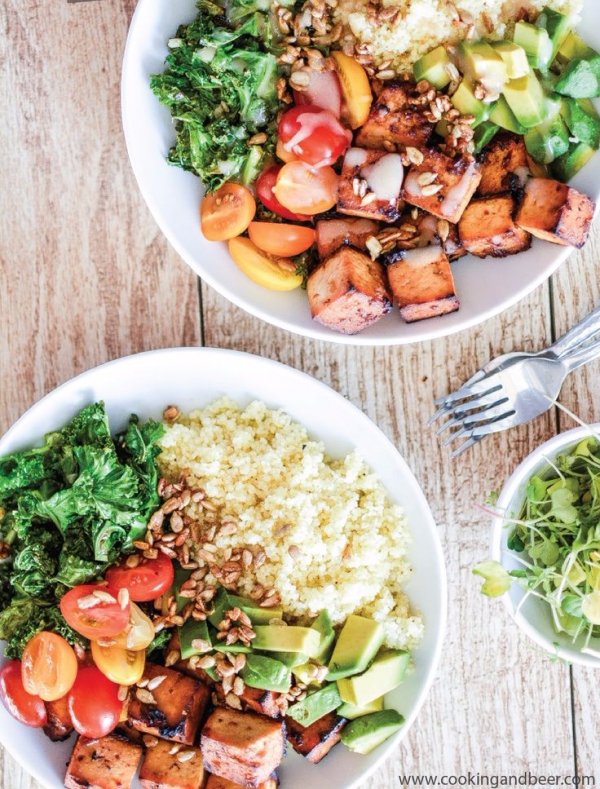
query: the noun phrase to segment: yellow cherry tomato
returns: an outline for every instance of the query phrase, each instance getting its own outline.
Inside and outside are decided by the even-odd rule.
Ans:
[[[23,685],[27,693],[38,696],[45,701],[54,701],[63,697],[70,691],[75,681],[78,669],[77,659],[74,650],[62,636],[51,632],[41,631],[29,640],[23,652],[21,666]]]
[[[118,646],[102,646],[96,642],[92,641],[91,646],[92,657],[97,668],[110,680],[120,685],[130,686],[135,684],[142,678],[145,662],[145,650],[136,651],[124,649]]]
[[[229,251],[236,265],[254,282],[269,289],[279,291],[288,291],[301,286],[303,277],[294,272],[292,262],[283,258],[271,257],[260,251],[249,238],[239,237],[229,241]]]
[[[340,51],[335,51],[331,53],[335,61],[345,103],[350,126],[354,129],[363,125],[368,118],[373,98],[368,76],[364,68],[353,58]]]
[[[123,649],[137,651],[146,649],[152,641],[155,634],[154,627],[151,620],[135,603],[130,602],[130,620],[127,628],[112,639],[115,645]]]

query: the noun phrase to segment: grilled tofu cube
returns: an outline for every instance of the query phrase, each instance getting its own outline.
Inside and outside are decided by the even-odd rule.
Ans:
[[[204,779],[204,770],[201,752],[199,748],[182,747],[178,752],[172,753],[174,744],[165,740],[159,740],[155,746],[147,747],[140,771],[140,786],[144,789],[200,789]]]
[[[147,663],[143,676],[150,680],[159,676],[165,677],[153,690],[142,689],[154,697],[155,703],[150,703],[140,700],[139,695],[146,696],[139,691],[132,697],[129,705],[128,718],[129,724],[136,729],[165,739],[190,745],[194,743],[197,732],[208,705],[210,694],[208,686],[175,670]]]
[[[274,719],[278,719],[282,717],[282,711],[281,702],[285,694],[250,687],[246,685],[243,692],[239,698],[242,705],[242,709],[258,713]],[[214,688],[217,700],[219,704],[226,706],[225,699],[225,695],[222,685],[218,684]]]
[[[566,246],[571,245],[578,248],[582,247],[587,239],[595,208],[595,204],[589,197],[558,181],[544,178],[531,178],[526,186],[523,200],[515,220],[518,225],[538,238]]]
[[[381,92],[375,101],[366,122],[359,131],[356,140],[358,146],[377,149],[389,150],[391,145],[421,147],[427,144],[433,130],[433,124],[425,119],[423,113],[410,104],[410,98],[415,88],[409,83],[396,82],[386,86]]]
[[[503,257],[514,254],[529,248],[531,244],[531,234],[515,224],[514,219],[517,209],[517,201],[511,193],[501,195],[493,195],[473,200],[466,209],[459,223],[459,237],[466,251],[481,258],[488,256]]]
[[[406,202],[421,208],[437,217],[452,223],[457,223],[479,184],[481,177],[479,164],[474,160],[464,157],[453,159],[438,151],[429,149],[424,152],[423,162],[418,165],[412,165],[404,181],[403,196]]]
[[[440,247],[432,246],[395,253],[391,258],[387,269],[388,277],[395,304],[398,306],[402,318],[409,323],[424,319],[443,315],[459,309],[459,302],[456,296],[452,272],[448,258]]]
[[[346,218],[338,219],[319,220],[316,224],[316,241],[319,258],[323,260],[338,250],[341,246],[348,245],[362,250],[366,249],[366,242],[369,237],[377,234],[379,227],[378,223],[372,220],[363,218]]]
[[[67,702],[67,695],[62,698],[51,702],[45,702],[47,717],[47,723],[43,729],[45,734],[53,741],[62,741],[69,737],[73,730],[73,725]]]
[[[529,172],[529,167],[527,153],[523,137],[507,134],[498,134],[485,149],[481,158],[481,179],[478,189],[480,195],[493,195],[513,190],[523,186],[526,177]]]
[[[118,735],[113,734],[97,739],[91,739],[80,736],[76,743],[68,766],[64,784],[67,789],[126,789],[132,785],[142,753],[142,747]]]
[[[323,325],[346,334],[355,334],[372,325],[391,310],[391,302],[385,279],[383,266],[377,261],[373,261],[366,255],[349,247],[343,247],[317,267],[310,275],[307,282],[307,293],[312,317]]]
[[[350,148],[345,156],[339,181],[337,210],[341,213],[386,222],[394,222],[399,218],[403,204],[400,197],[404,171],[399,154],[382,151],[367,150],[363,148]]]
[[[244,789],[243,785],[215,775],[209,775],[205,788],[206,789]],[[276,789],[279,785],[278,778],[275,776],[268,779],[257,787],[257,789]]]
[[[203,728],[201,738],[202,754],[205,766],[211,773],[249,787],[256,787],[269,778],[279,766],[284,754],[285,739],[283,723],[252,713],[225,708],[216,708],[210,715]]]
[[[345,718],[339,717],[335,712],[331,712],[307,727],[304,727],[292,718],[286,718],[287,739],[295,750],[309,761],[315,764],[321,761],[340,740],[342,730],[347,722]]]

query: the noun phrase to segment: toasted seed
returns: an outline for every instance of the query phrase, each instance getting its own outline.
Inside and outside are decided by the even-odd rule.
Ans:
[[[248,139],[248,145],[261,145],[267,142],[267,136],[265,132],[260,132],[255,134]]]
[[[137,687],[139,688],[136,691],[136,696],[141,703],[150,704],[155,704],[156,702],[154,697],[152,693],[146,689]]]
[[[417,178],[418,185],[425,186],[430,184],[437,180],[437,174],[433,172],[421,172]]]
[[[180,412],[177,406],[173,405],[168,405],[163,412],[163,419],[166,421],[173,421],[179,416]]]
[[[420,165],[424,161],[424,157],[423,153],[416,148],[409,145],[406,149],[406,153],[411,163],[416,165]]]
[[[177,755],[177,760],[182,763],[189,761],[195,757],[195,751],[189,750],[187,751],[180,751]]]
[[[130,603],[130,599],[129,592],[127,588],[121,588],[118,593],[118,602],[121,609],[126,610]]]
[[[144,734],[143,737],[143,741],[145,746],[149,748],[155,747],[158,743],[158,738],[154,736],[148,734]]]
[[[242,708],[241,702],[238,696],[233,693],[227,693],[225,699],[227,705],[235,709],[239,710],[243,709]]]
[[[100,599],[94,594],[90,594],[82,597],[77,600],[77,607],[82,610],[89,609],[96,606],[100,603]]]
[[[308,72],[303,70],[299,70],[292,73],[290,77],[290,82],[294,88],[306,88],[310,83],[310,76]]]
[[[244,693],[245,687],[244,683],[241,677],[236,676],[233,683],[233,692],[236,696],[240,696]]]
[[[177,650],[172,650],[166,655],[165,662],[165,666],[168,667],[172,666],[180,660],[181,656],[180,652]]]
[[[117,694],[118,700],[123,702],[127,699],[129,691],[129,688],[126,686],[120,686]]]
[[[171,755],[175,755],[181,750],[182,746],[181,744],[176,744],[172,745],[168,752],[170,756]]]
[[[128,556],[125,563],[127,567],[132,568],[133,568],[138,566],[140,562],[140,556],[137,554],[133,554],[129,556]]]
[[[247,661],[246,654],[240,653],[234,656],[234,667],[236,672],[240,672],[245,666]]]
[[[364,207],[377,200],[377,196],[374,192],[370,192],[366,194],[365,194],[361,201],[360,205]]]
[[[430,184],[422,187],[422,192],[423,196],[432,196],[438,193],[442,188],[442,184]]]
[[[212,655],[206,655],[197,659],[197,666],[202,669],[206,670],[214,667],[216,663],[216,658]]]
[[[208,640],[197,638],[199,639],[192,639],[191,646],[195,649],[201,652],[209,652],[212,648],[212,644]]]
[[[148,683],[147,688],[151,691],[155,689],[161,685],[167,677],[167,675],[157,675],[151,679]]]
[[[377,72],[376,75],[377,78],[384,81],[394,78],[396,75],[394,69],[384,69]]]

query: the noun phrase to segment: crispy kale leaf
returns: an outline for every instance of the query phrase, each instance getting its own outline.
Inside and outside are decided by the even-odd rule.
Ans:
[[[166,71],[151,77],[151,87],[161,102],[168,106],[173,116],[177,137],[168,157],[169,162],[199,175],[208,189],[213,191],[229,178],[249,184],[255,180],[266,158],[273,150],[275,134],[275,121],[279,106],[276,90],[277,62],[272,50],[272,29],[268,16],[257,9],[255,2],[236,2],[224,7],[209,0],[198,0],[199,15],[192,23],[180,27],[175,38],[169,41],[171,51],[166,60]],[[266,132],[268,139],[265,145],[248,145],[248,139],[260,131]]]

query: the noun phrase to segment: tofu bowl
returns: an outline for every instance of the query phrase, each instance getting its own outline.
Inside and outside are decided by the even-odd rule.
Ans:
[[[130,425],[134,435],[153,419],[164,422],[159,467],[167,482],[158,485],[163,502],[178,506],[187,498],[189,510],[174,510],[180,526],[161,509],[172,528],[214,529],[210,574],[236,571],[218,560],[220,550],[234,562],[236,541],[244,540],[249,566],[266,589],[254,598],[255,585],[240,587],[234,602],[221,587],[208,620],[185,619],[193,627],[205,628],[211,642],[232,604],[245,606],[257,639],[242,661],[264,680],[270,670],[291,674],[281,661],[284,651],[317,654],[328,617],[339,624],[330,670],[341,678],[326,683],[318,705],[331,704],[331,694],[353,692],[352,698],[371,698],[376,668],[378,692],[385,677],[391,690],[371,710],[385,709],[387,739],[364,755],[337,741],[351,720],[335,713],[332,727],[316,735],[293,717],[306,704],[294,698],[287,704],[287,752],[277,771],[282,789],[321,786],[342,789],[358,786],[406,737],[431,686],[439,660],[446,619],[446,577],[439,539],[430,509],[412,473],[395,448],[369,419],[340,395],[306,375],[278,363],[243,353],[213,349],[170,349],[123,358],[91,370],[62,385],[34,405],[0,440],[0,457],[43,445],[44,436],[88,415],[105,413],[113,435]],[[231,759],[230,743],[215,748],[240,715],[268,746],[269,758],[279,762],[283,745],[282,694],[259,690],[242,697],[242,710],[224,701],[225,685],[212,685],[208,671],[221,660],[197,663],[207,651],[176,622],[164,624],[162,610],[147,603],[144,609],[159,633],[166,628],[170,637],[161,657],[146,657],[143,677],[128,695],[126,738],[78,739],[71,731],[73,707],[56,708],[45,724],[49,734],[68,739],[53,743],[41,730],[17,722],[0,703],[0,742],[43,787],[55,789],[64,785],[66,765],[70,763],[67,785],[111,786],[106,766],[123,781],[119,786],[141,787],[136,771],[146,782],[171,765],[190,776],[190,786],[200,786],[199,740],[201,735],[204,767],[219,772],[223,754],[230,769],[272,769],[271,761],[256,768],[243,747]],[[157,531],[152,540],[184,563],[171,536],[164,542]],[[183,465],[189,486],[177,494],[167,488],[181,479]],[[335,697],[332,707],[351,715],[351,703]],[[227,773],[228,780],[253,780],[259,773]],[[4,631],[11,654],[15,658],[15,633]],[[291,610],[298,614],[300,624],[281,623]],[[351,529],[353,543],[347,551],[339,541]],[[246,690],[256,688],[256,680],[244,673]],[[104,665],[91,644],[95,671]],[[259,475],[251,462],[258,452],[261,459]],[[305,688],[313,682],[308,661]],[[358,640],[364,645],[358,655],[351,653]],[[372,586],[382,590],[370,603]],[[250,500],[248,491],[259,489],[262,493]],[[203,537],[193,543],[208,551]],[[358,616],[350,614],[364,597]],[[285,530],[277,519],[282,512],[286,519]],[[358,731],[360,748],[365,752],[365,741]],[[89,600],[81,608],[90,616]],[[358,495],[369,507],[353,501]],[[315,699],[312,686],[305,697]],[[398,647],[410,643],[410,653]],[[128,423],[133,412],[140,420]],[[320,559],[311,559],[313,547]]]
[[[295,258],[274,273],[263,257],[257,258],[255,242],[243,235],[227,243],[207,240],[200,230],[198,212],[205,190],[195,173],[167,164],[167,156],[190,169],[185,153],[173,148],[176,137],[171,114],[150,88],[150,78],[163,72],[167,55],[173,57],[183,40],[176,37],[179,26],[193,21],[198,13],[195,0],[176,0],[168,5],[139,0],[130,28],[122,72],[122,117],[130,161],[144,199],[165,236],[188,265],[209,285],[245,311],[278,327],[314,339],[359,345],[397,345],[444,337],[476,325],[509,308],[545,281],[584,239],[600,192],[600,155],[592,156],[566,187],[534,183],[524,205],[516,180],[529,168],[522,136],[515,152],[513,132],[501,131],[490,144],[493,158],[482,179],[472,163],[451,158],[427,141],[434,127],[433,121],[412,120],[405,103],[419,99],[392,79],[372,102],[370,120],[353,134],[350,150],[336,164],[339,181],[337,214],[324,214],[325,221],[315,223],[317,252],[321,263],[304,290]],[[588,45],[600,49],[600,11],[596,3],[585,1],[578,28]],[[372,260],[397,232],[417,233],[420,242],[435,239],[425,252],[403,246],[403,253]],[[512,110],[523,97],[506,90],[494,107],[494,120],[479,124],[486,135],[492,127],[509,128]],[[334,112],[340,109],[339,85],[330,71],[322,80]],[[474,102],[466,87],[450,98],[468,115]],[[403,210],[372,191],[373,184],[382,194],[402,188]],[[249,168],[260,154],[249,146],[240,151]],[[525,97],[541,89],[541,70],[525,91]],[[527,143],[543,158],[545,137]],[[512,28],[501,26],[489,38],[509,37]],[[509,42],[507,58],[524,49]],[[214,48],[199,49],[204,58],[213,58]],[[439,65],[434,61],[425,73],[432,77]],[[444,108],[449,100],[444,92],[436,97]],[[563,10],[576,2],[552,2]],[[538,168],[534,182],[542,181],[545,171]],[[552,217],[545,216],[543,206],[553,205]],[[257,214],[255,224],[270,222]],[[579,193],[592,200],[579,204]],[[204,126],[213,121],[205,112]],[[271,249],[272,235],[263,248]],[[543,3],[530,3],[539,11]],[[511,144],[502,147],[507,134]],[[461,217],[460,233],[455,223]]]

